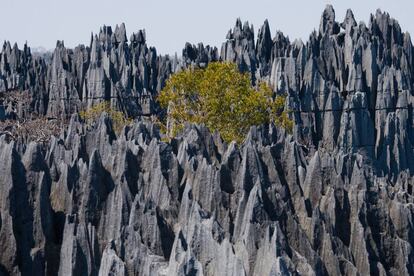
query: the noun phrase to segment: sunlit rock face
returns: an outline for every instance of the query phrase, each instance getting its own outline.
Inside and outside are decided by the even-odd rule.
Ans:
[[[319,30],[312,33],[307,42],[291,41],[279,31],[273,37],[267,20],[255,36],[253,27],[238,20],[220,49],[210,46],[186,44],[180,58],[159,55],[154,48],[146,46],[146,33],[140,30],[127,39],[125,26],[103,27],[98,34],[92,36],[90,45],[68,49],[59,41],[51,57],[33,56],[27,46],[22,50],[5,42],[0,55],[0,93],[5,96],[12,91],[24,91],[25,97],[0,101],[0,121],[17,117],[29,120],[33,114],[68,120],[68,127],[58,136],[45,143],[11,137],[0,131],[0,275],[363,275],[414,275],[414,190],[413,48],[409,34],[402,33],[397,21],[379,10],[367,23],[357,24],[352,12],[348,10],[342,23],[337,21],[334,9],[329,5],[322,14]],[[156,126],[144,118],[161,112],[155,100],[170,74],[191,66],[204,68],[211,61],[235,61],[241,70],[250,74],[253,83],[266,81],[276,94],[287,94],[287,106],[296,125],[291,135],[273,125],[252,127],[243,144],[224,143],[218,135],[199,125],[190,125],[173,140],[165,142]],[[104,113],[93,127],[86,127],[75,113],[105,100],[136,120],[119,133],[114,132],[111,119]]]

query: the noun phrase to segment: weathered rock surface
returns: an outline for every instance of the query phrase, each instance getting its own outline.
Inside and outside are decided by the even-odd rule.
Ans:
[[[341,150],[335,153],[322,149],[310,150],[279,129],[272,127],[252,128],[244,144],[238,146],[232,143],[228,146],[202,126],[189,126],[183,134],[168,144],[161,142],[156,126],[138,120],[114,140],[111,121],[103,115],[95,130],[86,131],[75,115],[71,120],[67,134],[53,139],[46,148],[32,142],[22,151],[16,144],[1,136],[1,204],[0,258],[3,271],[10,273],[76,275],[171,275],[175,274],[208,275],[250,275],[309,274],[321,275],[378,274],[385,272],[392,275],[408,275],[413,273],[413,177],[408,171],[401,171],[395,181],[376,171],[371,158],[363,152],[350,154]]]
[[[27,45],[22,51],[6,42],[0,55],[0,91],[25,90],[30,96],[30,105],[4,101],[4,119],[14,116],[26,117],[33,112],[49,116],[71,118],[67,130],[47,144],[12,139],[0,133],[0,275],[343,275],[414,275],[414,131],[413,48],[409,34],[402,33],[397,21],[381,11],[372,16],[368,25],[357,23],[352,12],[348,11],[342,23],[337,22],[333,8],[328,6],[322,15],[319,31],[311,34],[308,42],[292,42],[279,31],[272,40],[268,21],[259,29],[256,43],[253,27],[239,20],[220,50],[209,46],[186,44],[181,58],[158,55],[155,49],[147,46],[145,31],[134,33],[128,42],[124,24],[115,28],[103,27],[98,35],[92,35],[90,47],[80,46],[71,51],[59,42],[50,60],[32,56]],[[171,142],[163,142],[157,127],[138,116],[157,114],[156,96],[171,73],[189,66],[203,67],[216,60],[236,61],[240,69],[251,74],[253,82],[267,81],[276,93],[286,93],[295,126],[292,136],[273,126],[253,127],[243,144],[226,143],[202,126],[189,126]],[[110,119],[104,113],[93,129],[86,129],[75,112],[104,100],[138,119],[116,136]]]

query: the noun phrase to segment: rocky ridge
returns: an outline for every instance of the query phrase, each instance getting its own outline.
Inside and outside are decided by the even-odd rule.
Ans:
[[[98,35],[92,35],[90,47],[80,46],[72,50],[59,41],[50,62],[32,54],[26,45],[22,51],[6,42],[0,55],[0,92],[23,90],[30,95],[30,104],[0,103],[0,120],[15,116],[42,115],[52,118],[70,118],[68,128],[48,143],[15,140],[0,134],[0,188],[0,274],[49,275],[277,275],[414,275],[413,134],[413,48],[409,33],[403,33],[397,21],[380,11],[371,16],[368,26],[357,22],[350,10],[342,23],[337,22],[333,8],[328,5],[322,15],[319,30],[312,33],[306,43],[291,40],[278,31],[272,40],[268,21],[259,29],[256,42],[253,27],[238,20],[220,50],[210,46],[186,44],[181,58],[158,55],[155,49],[147,46],[145,31],[134,32],[128,43],[124,24],[115,28],[103,27]],[[142,118],[160,112],[154,99],[170,74],[191,65],[200,67],[217,60],[233,61],[252,76],[252,82],[267,81],[276,93],[287,93],[286,108],[291,110],[295,126],[292,136],[273,126],[253,127],[242,145],[228,144],[202,126],[188,126],[183,133],[168,143],[163,142],[157,127]],[[77,112],[104,99],[137,120],[118,134],[113,131],[111,120],[104,114],[91,131],[80,122]]]

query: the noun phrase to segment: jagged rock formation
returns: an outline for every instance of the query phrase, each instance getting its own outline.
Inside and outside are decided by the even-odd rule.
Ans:
[[[110,100],[113,106],[125,111],[129,116],[150,115],[156,111],[154,99],[175,67],[177,62],[166,56],[157,56],[156,48],[148,48],[146,44],[146,36],[144,31],[139,31],[131,36],[130,44],[127,44],[125,25],[121,24],[113,32],[111,27],[104,26],[98,35],[92,36],[90,48],[81,45],[73,50],[65,48],[64,42],[58,41],[49,65],[40,57],[33,57],[26,45],[22,52],[14,45],[13,49],[7,41],[4,45],[0,58],[0,91],[23,90],[30,90],[33,97],[29,111],[51,117],[68,117],[75,112],[104,100]]]
[[[292,41],[278,31],[272,40],[268,21],[261,27],[255,42],[253,27],[238,20],[220,51],[214,47],[186,44],[181,57],[158,56],[156,50],[147,46],[145,32],[134,33],[128,43],[124,24],[114,29],[105,27],[91,39],[91,45],[68,49],[59,41],[50,63],[40,57],[33,57],[26,45],[23,51],[6,43],[0,56],[0,91],[25,90],[30,96],[29,106],[0,101],[0,120],[16,115],[26,117],[33,112],[51,117],[71,117],[68,129],[45,145],[22,140],[14,141],[7,135],[0,135],[0,274],[45,275],[405,275],[414,275],[414,181],[413,48],[409,34],[402,33],[398,23],[387,14],[379,11],[371,17],[369,24],[357,24],[352,12],[348,11],[342,23],[337,22],[333,8],[329,5],[323,13],[319,29],[311,34],[308,42]],[[252,76],[252,82],[267,81],[276,93],[286,93],[295,126],[292,136],[272,126],[253,127],[243,145],[227,144],[202,126],[189,126],[171,142],[163,142],[157,127],[139,116],[159,113],[154,99],[171,73],[189,66],[204,67],[209,62],[219,60],[233,61]],[[138,119],[119,134],[114,133],[110,119],[104,113],[94,129],[86,129],[75,112],[106,99],[113,105]]]

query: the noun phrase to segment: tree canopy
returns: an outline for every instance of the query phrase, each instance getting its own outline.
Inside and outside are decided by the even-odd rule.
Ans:
[[[284,108],[285,102],[285,96],[273,96],[273,92],[266,83],[260,82],[255,88],[251,84],[250,75],[239,71],[236,64],[225,62],[215,62],[210,64],[204,69],[189,68],[172,75],[168,80],[158,99],[161,107],[167,108],[167,132],[169,136],[173,136],[184,127],[185,122],[196,123],[203,123],[211,130],[219,132],[224,140],[228,142],[233,141],[242,142],[251,126],[273,122],[291,131],[293,124]]]

